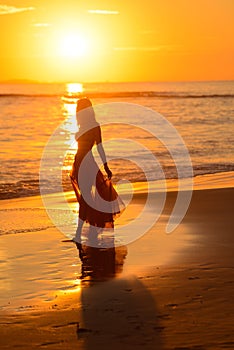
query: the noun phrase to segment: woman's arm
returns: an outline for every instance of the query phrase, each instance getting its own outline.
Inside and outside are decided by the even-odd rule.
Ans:
[[[76,132],[75,135],[75,139],[78,143],[78,139],[80,138],[81,135],[82,137],[82,133],[80,131],[80,130]]]
[[[99,126],[98,131],[97,139],[96,141],[97,145],[97,149],[101,159],[104,165],[104,168],[107,174],[109,180],[112,176],[112,173],[107,164],[105,151],[104,150],[102,143],[101,129]]]

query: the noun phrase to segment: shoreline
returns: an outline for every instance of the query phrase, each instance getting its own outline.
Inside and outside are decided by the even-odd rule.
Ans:
[[[209,177],[209,189],[204,189],[204,182],[196,185],[189,208],[182,222],[172,234],[165,234],[165,228],[176,198],[176,191],[169,191],[161,217],[147,233],[126,247],[108,253],[92,251],[91,269],[96,275],[81,277],[85,270],[85,263],[80,260],[75,244],[64,242],[64,236],[55,227],[49,227],[40,197],[23,198],[0,201],[4,207],[1,211],[3,225],[11,225],[7,220],[11,219],[15,230],[24,220],[23,227],[31,230],[0,236],[1,244],[1,310],[2,318],[0,331],[1,349],[11,349],[17,346],[27,350],[42,348],[55,349],[107,349],[111,343],[114,350],[122,346],[126,349],[157,349],[164,350],[180,348],[191,349],[212,349],[230,348],[234,347],[234,338],[232,325],[234,308],[232,300],[234,277],[234,239],[233,235],[234,227],[232,210],[234,189],[232,181],[226,182],[227,188],[213,188]],[[145,200],[144,188],[138,187],[136,195],[131,204],[131,216],[141,209]],[[112,276],[103,268],[113,264],[114,268]],[[216,177],[215,183],[221,185],[221,178]]]
[[[194,186],[194,190],[201,189],[234,187],[234,171],[228,171],[224,172],[210,173],[199,175],[195,175],[192,179]],[[26,194],[21,196],[17,196],[2,198],[0,196],[0,202],[8,200],[19,200],[24,198],[39,197],[42,195],[39,192],[35,194]],[[177,191],[178,179],[166,179],[166,192]],[[165,185],[163,180],[151,181],[152,187],[151,185],[152,189],[159,191],[165,191]],[[146,182],[133,182],[135,190],[139,189],[143,192],[147,190]],[[183,186],[186,191],[187,184],[191,179],[189,178],[183,178],[181,181],[182,188]],[[126,193],[126,189],[124,185],[117,186],[121,192],[121,188]],[[66,194],[72,193],[72,189],[71,191],[65,191]],[[48,195],[56,195],[56,193],[51,193]]]

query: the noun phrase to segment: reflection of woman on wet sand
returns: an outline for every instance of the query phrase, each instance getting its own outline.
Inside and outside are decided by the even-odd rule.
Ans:
[[[80,278],[85,280],[89,280],[93,281],[98,280],[98,281],[111,279],[121,273],[123,268],[124,260],[127,254],[127,250],[126,246],[106,248],[105,249],[101,248],[92,247],[85,245],[77,245],[80,259],[82,263],[81,270],[81,274]]]
[[[78,226],[73,241],[79,244],[81,243],[81,235],[84,222],[89,223],[89,244],[95,247],[98,243],[97,236],[100,231],[105,228],[114,228],[114,217],[124,206],[113,186],[111,182],[112,173],[107,165],[106,156],[102,144],[101,129],[99,124],[96,120],[94,111],[90,100],[86,98],[81,98],[77,103],[76,114],[79,130],[76,134],[75,138],[78,143],[78,149],[76,154],[71,174],[71,180],[79,205],[79,211]],[[106,179],[96,163],[91,150],[96,143],[97,149],[104,166],[108,179]]]

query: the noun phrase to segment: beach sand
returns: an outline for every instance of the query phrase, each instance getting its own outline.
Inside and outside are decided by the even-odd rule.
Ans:
[[[46,214],[40,197],[35,197],[1,201],[1,221],[8,233],[0,237],[1,247],[0,265],[1,273],[0,304],[1,310],[0,349],[161,349],[188,350],[217,349],[234,349],[234,305],[233,301],[234,279],[234,249],[233,198],[234,190],[232,182],[213,181],[211,186],[209,177],[205,184],[197,183],[188,212],[179,226],[172,234],[165,234],[165,227],[176,198],[176,192],[168,191],[166,205],[159,221],[141,238],[127,246],[101,251],[90,249],[85,252],[89,259],[84,259],[82,264],[75,245],[64,241],[64,235],[53,226]],[[144,187],[131,204],[133,212],[144,202]]]

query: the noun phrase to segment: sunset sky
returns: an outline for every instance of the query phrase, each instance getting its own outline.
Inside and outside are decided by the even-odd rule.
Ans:
[[[101,0],[58,0],[54,1],[42,0],[17,0],[4,1],[0,2],[0,80],[23,79],[45,81],[173,81],[196,80],[226,80],[234,79],[234,30],[233,26],[234,10],[234,0],[199,0],[195,1],[183,0]]]

